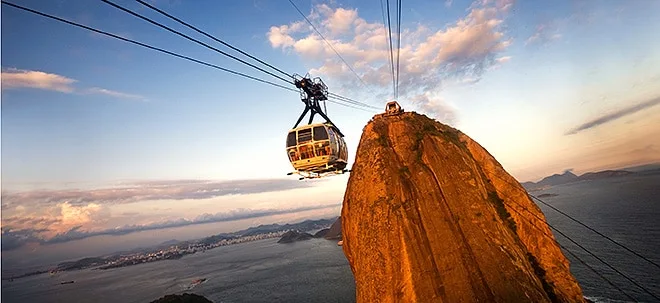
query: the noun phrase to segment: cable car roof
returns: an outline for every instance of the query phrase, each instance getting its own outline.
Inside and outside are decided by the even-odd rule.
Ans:
[[[295,131],[303,129],[311,128],[319,126],[323,126],[330,127],[336,129],[336,127],[334,124],[326,122],[320,122],[322,123],[317,123],[304,125],[291,129],[289,132]]]

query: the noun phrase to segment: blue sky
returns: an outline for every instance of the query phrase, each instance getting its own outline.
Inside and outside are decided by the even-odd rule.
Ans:
[[[22,241],[44,243],[56,234],[99,231],[129,224],[156,225],[173,220],[229,212],[236,209],[290,209],[292,215],[276,217],[286,222],[303,205],[317,205],[317,216],[338,215],[338,208],[322,208],[341,201],[347,177],[343,176],[315,183],[277,181],[265,190],[261,180],[282,179],[291,168],[283,148],[285,136],[303,109],[298,94],[256,82],[3,6],[2,11],[2,132],[3,247],[8,234],[22,231]],[[520,181],[534,180],[572,167],[577,173],[660,161],[660,110],[657,99],[660,95],[660,42],[652,28],[660,28],[659,1],[568,1],[453,0],[403,2],[400,101],[405,110],[415,110],[461,129],[491,152]],[[287,1],[157,1],[150,3],[287,72],[322,76],[331,91],[381,108],[392,96],[387,54],[379,1],[294,1],[360,75],[369,88],[364,88]],[[29,1],[19,1],[22,5],[268,80],[266,75],[120,11],[100,1]],[[329,116],[344,131],[352,160],[363,127],[374,114],[328,103]],[[116,2],[226,51],[232,52],[131,1]],[[238,180],[252,180],[240,184],[239,194],[227,192],[210,197],[189,197],[185,191],[224,186]],[[165,186],[177,199],[154,198],[155,187],[139,182],[170,179]],[[112,196],[137,191],[140,198],[128,199]],[[183,186],[177,180],[190,180],[207,185]],[[42,232],[26,228],[26,222],[42,227]],[[593,120],[601,121],[592,126],[579,128]]]

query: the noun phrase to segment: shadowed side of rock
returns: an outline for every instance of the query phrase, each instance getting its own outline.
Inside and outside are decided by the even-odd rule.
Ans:
[[[343,248],[355,277],[357,302],[583,302],[581,290],[568,270],[568,263],[549,233],[542,213],[529,199],[520,185],[502,169],[498,162],[474,141],[454,129],[415,113],[405,113],[398,116],[382,117],[370,122],[364,129],[344,198],[342,213]],[[539,216],[521,216],[510,210],[508,203],[519,203]],[[526,220],[530,219],[543,228],[535,229]]]

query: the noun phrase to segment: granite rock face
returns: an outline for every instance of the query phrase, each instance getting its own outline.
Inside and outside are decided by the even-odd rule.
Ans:
[[[357,302],[584,302],[581,288],[570,272],[568,262],[558,246],[540,210],[530,199],[523,187],[481,146],[460,131],[413,112],[408,112],[397,116],[381,117],[371,121],[364,128],[344,198],[341,216],[343,249],[355,277]]]

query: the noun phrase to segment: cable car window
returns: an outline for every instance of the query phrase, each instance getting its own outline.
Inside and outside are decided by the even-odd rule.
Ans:
[[[316,142],[315,153],[316,151],[316,156],[327,156],[331,155],[331,151],[330,144],[328,141],[323,141],[325,142],[317,143]]]
[[[316,126],[318,127],[314,127],[314,134],[313,132],[314,139],[315,141],[328,140],[328,135],[324,127],[320,126]]]
[[[288,132],[287,141],[287,147],[291,147],[296,145],[296,133],[297,132],[293,131],[289,133]]]
[[[298,144],[304,143],[312,140],[312,129],[310,128],[306,129],[300,130],[298,132]]]

